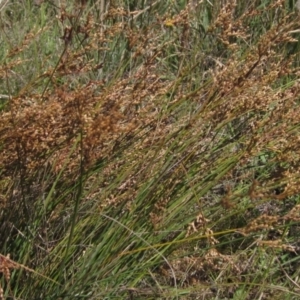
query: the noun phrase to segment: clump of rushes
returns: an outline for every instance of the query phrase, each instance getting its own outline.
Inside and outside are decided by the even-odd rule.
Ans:
[[[3,275],[0,298],[33,299],[155,299],[281,299],[295,299],[299,293],[299,226],[300,216],[299,183],[300,141],[298,137],[299,123],[299,15],[291,1],[254,1],[156,1],[148,5],[145,1],[37,1],[9,2],[1,7],[0,97],[0,166],[1,244],[0,271]]]

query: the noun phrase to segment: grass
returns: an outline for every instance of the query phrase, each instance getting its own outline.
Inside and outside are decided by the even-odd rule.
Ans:
[[[105,1],[69,1],[67,6],[63,1],[8,1],[0,5],[0,112],[1,152],[0,167],[1,243],[0,270],[2,274],[0,299],[281,299],[298,299],[299,289],[299,151],[298,46],[299,14],[293,1],[254,1],[247,3],[232,1]]]

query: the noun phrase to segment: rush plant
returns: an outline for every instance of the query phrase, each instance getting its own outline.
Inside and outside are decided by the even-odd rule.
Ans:
[[[297,299],[299,292],[299,223],[300,219],[299,180],[299,79],[299,14],[293,1],[141,1],[8,1],[0,4],[0,152],[0,243],[0,271],[2,275],[0,299],[281,299]]]

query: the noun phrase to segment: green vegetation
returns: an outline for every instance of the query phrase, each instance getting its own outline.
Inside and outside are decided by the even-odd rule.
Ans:
[[[233,0],[173,1],[116,0],[72,1],[12,1],[0,1],[0,207],[0,267],[1,279],[0,299],[281,299],[299,299],[300,176],[299,169],[300,158],[299,51],[300,18],[294,1],[237,1]]]

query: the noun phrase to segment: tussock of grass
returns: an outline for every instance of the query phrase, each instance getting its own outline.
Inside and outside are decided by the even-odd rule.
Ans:
[[[1,244],[0,271],[3,275],[0,298],[33,299],[277,299],[296,299],[299,292],[299,182],[299,83],[297,77],[299,73],[298,46],[299,15],[290,0],[289,6],[283,1],[252,1],[248,3],[237,1],[156,1],[149,3],[137,1],[38,1],[8,2],[1,8],[0,91],[0,111],[1,153],[0,166]]]

